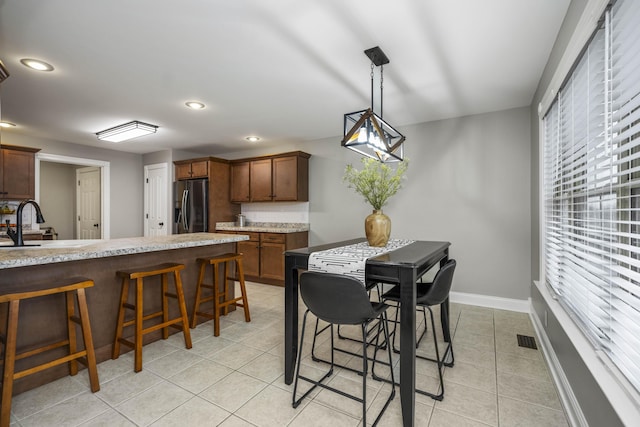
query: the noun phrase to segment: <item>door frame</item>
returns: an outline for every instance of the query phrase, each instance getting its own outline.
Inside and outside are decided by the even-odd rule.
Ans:
[[[40,201],[40,162],[43,161],[78,165],[83,166],[92,166],[99,167],[101,172],[101,239],[110,239],[110,162],[92,159],[81,158],[44,153],[38,152],[35,157],[35,200]]]

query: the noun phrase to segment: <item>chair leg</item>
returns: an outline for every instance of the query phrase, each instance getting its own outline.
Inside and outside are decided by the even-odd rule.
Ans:
[[[162,298],[162,321],[166,324],[169,320],[169,316],[168,299],[167,295],[168,291],[168,274],[166,273],[161,274]],[[168,326],[165,326],[162,330],[162,338],[166,340],[169,336]]]
[[[200,266],[195,298],[193,313],[190,326],[192,329],[196,327],[197,321],[197,314],[196,314],[199,310],[200,304],[200,300],[202,293],[202,288],[201,286],[203,282],[205,277],[206,267],[206,263],[201,262]]]
[[[362,425],[365,426],[367,425],[366,420],[366,406],[367,384],[366,380],[368,375],[368,366],[367,343],[367,324],[363,323],[361,326],[362,346],[362,385],[363,389],[362,402]]]
[[[174,273],[174,283],[176,290],[176,294],[178,302],[179,309],[182,321],[182,329],[184,337],[185,342],[185,346],[188,350],[192,348],[192,342],[190,334],[189,322],[187,312],[181,279],[180,272],[176,270]]]
[[[320,379],[317,381],[312,380],[304,376],[300,376],[300,371],[302,355],[302,351],[304,342],[304,337],[309,310],[307,310],[304,315],[303,320],[303,324],[300,339],[299,349],[297,359],[296,371],[294,381],[294,385],[292,399],[292,407],[297,408],[302,401],[318,386],[324,386],[320,383],[333,374],[333,364],[331,364],[329,371]],[[296,400],[297,387],[300,377],[306,381],[314,385],[303,394],[300,398]],[[315,335],[314,337],[314,344],[315,342]],[[317,328],[317,322],[316,324],[316,330]]]
[[[225,261],[224,263],[223,286],[224,291],[223,296],[223,302],[230,300],[229,291],[229,276],[228,272],[229,268],[229,261]],[[225,317],[229,312],[229,305],[225,305],[223,308],[224,313]]]
[[[136,278],[136,295],[135,318],[135,322],[134,326],[135,330],[134,337],[134,371],[139,373],[142,369],[142,357],[143,335],[142,331],[143,327],[143,278]]]
[[[431,322],[432,330],[436,355],[437,366],[439,374],[440,390],[440,394],[437,395],[429,393],[425,393],[434,399],[440,401],[443,399],[444,391],[443,374],[442,372],[443,368],[443,364],[440,358],[439,349],[437,340],[437,336],[435,328],[435,324],[434,320],[433,313],[430,307],[427,307],[429,310]]]
[[[97,370],[97,364],[93,342],[88,309],[86,299],[85,289],[82,288],[77,290],[78,307],[80,314],[81,327],[82,331],[84,344],[86,352],[87,369],[89,374],[90,384],[92,392],[96,392],[100,390],[100,387]]]
[[[244,308],[245,320],[246,322],[250,322],[251,320],[246,289],[242,261],[238,260],[236,263],[236,269],[241,291],[243,310]]]
[[[128,295],[129,283],[129,279],[123,276],[121,288],[121,293],[118,312],[118,316],[114,341],[112,352],[112,359],[117,359],[120,354],[120,339],[122,336],[124,320],[125,312],[125,304],[127,303]]]
[[[219,279],[218,275],[219,271],[217,263],[213,263],[212,268],[213,279],[212,281],[214,289],[214,299],[213,297],[214,305],[214,309],[213,313],[214,317],[214,336],[216,337],[220,335],[220,300]]]
[[[77,343],[76,328],[74,322],[72,320],[75,314],[75,299],[74,297],[75,291],[67,291],[65,293],[67,324],[67,329],[69,354],[75,354],[77,351]],[[72,376],[76,375],[78,371],[78,364],[77,359],[69,360],[69,374]]]
[[[2,393],[0,417],[0,425],[5,426],[10,426],[10,421],[11,403],[13,388],[13,381],[15,365],[15,359],[17,336],[19,305],[19,300],[9,301],[8,326],[5,341],[4,352],[4,367],[2,387]]]

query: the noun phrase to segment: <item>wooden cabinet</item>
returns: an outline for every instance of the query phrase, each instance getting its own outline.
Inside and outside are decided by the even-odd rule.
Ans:
[[[244,162],[231,163],[231,187],[230,189],[231,201],[237,203],[250,202],[250,166],[251,162],[248,161]]]
[[[43,238],[43,234],[39,233],[24,233],[23,236],[23,240],[25,241],[30,240],[28,241],[37,240],[44,240]]]
[[[250,176],[250,190],[251,202],[272,201],[273,197],[272,192],[272,159],[263,159],[261,160],[257,160],[251,161]]]
[[[35,154],[40,149],[3,145],[0,148],[0,198],[12,200],[33,199],[35,196]]]
[[[260,240],[260,277],[264,279],[284,280],[284,253],[286,249],[285,240],[285,234],[267,233],[261,233]]]
[[[308,158],[300,155],[280,157],[272,159],[272,181],[273,191],[272,193],[274,201],[308,201]]]
[[[309,154],[301,152],[293,152],[276,155],[249,159],[244,159],[232,162],[231,201],[236,203],[251,202],[296,201],[308,201],[308,164]]]
[[[248,235],[251,240],[238,242],[236,251],[243,254],[243,263],[245,276],[246,280],[260,283],[264,283],[284,286],[284,252],[287,250],[300,248],[308,246],[308,232],[282,233],[273,233],[243,232],[237,231],[228,233]]]
[[[182,180],[200,178],[207,178],[209,170],[209,164],[208,159],[195,159],[191,160],[178,161],[174,162],[175,168],[175,178],[178,180]]]
[[[174,162],[176,179],[181,180],[195,178],[209,178],[208,209],[208,216],[209,232],[215,232],[215,227],[217,222],[224,222],[233,221],[236,215],[240,213],[240,205],[230,202],[230,191],[231,172],[230,161],[214,157],[207,157],[204,158],[176,161]]]
[[[248,276],[260,276],[260,233],[249,232],[247,233],[237,233],[240,234],[244,234],[249,235],[250,240],[246,241],[237,242],[237,248],[236,252],[243,254],[243,260],[244,274]]]

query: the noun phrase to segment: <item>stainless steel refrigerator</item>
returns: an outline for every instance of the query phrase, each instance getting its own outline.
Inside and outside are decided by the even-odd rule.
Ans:
[[[208,179],[193,179],[174,182],[174,216],[173,233],[176,234],[200,232],[208,232]]]

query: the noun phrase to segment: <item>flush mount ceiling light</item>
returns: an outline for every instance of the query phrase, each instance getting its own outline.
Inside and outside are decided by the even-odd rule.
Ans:
[[[137,121],[133,121],[128,123],[107,129],[107,130],[95,133],[98,139],[105,141],[117,143],[121,142],[156,132],[158,126],[153,125]]]
[[[0,127],[5,128],[9,128],[17,126],[15,124],[10,122],[3,121],[1,122],[0,123]]]
[[[39,71],[44,71],[49,72],[54,70],[53,66],[45,62],[40,60],[27,58],[20,59],[20,61],[23,65],[29,68]]]
[[[254,136],[249,136],[245,138],[247,141],[252,142],[256,142],[260,140],[260,137]]]
[[[344,136],[341,145],[365,156],[373,158],[382,162],[394,162],[403,160],[403,144],[405,137],[389,124],[383,120],[383,65],[388,64],[389,60],[381,49],[377,46],[363,51],[371,61],[371,105],[369,109],[349,113],[344,115]],[[380,116],[374,112],[374,66],[380,66]]]
[[[189,101],[184,104],[189,108],[196,110],[204,109],[205,108],[205,104],[202,103],[197,101]]]

